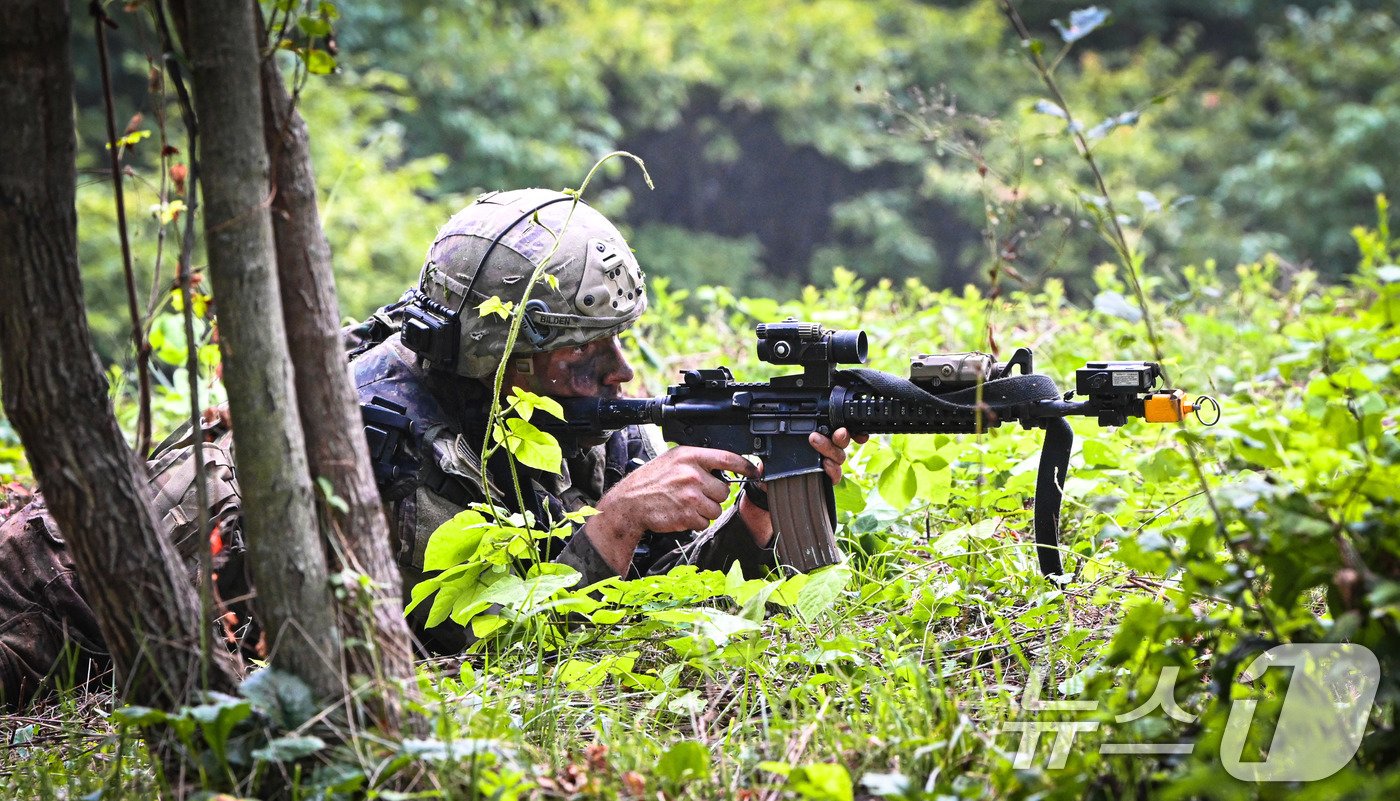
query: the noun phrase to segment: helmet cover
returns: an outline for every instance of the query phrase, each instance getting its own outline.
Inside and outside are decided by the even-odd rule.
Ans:
[[[603,215],[571,195],[552,190],[530,189],[485,193],[451,218],[439,231],[428,252],[418,287],[428,299],[458,312],[460,336],[455,365],[434,365],[468,377],[480,378],[493,373],[502,359],[510,321],[495,312],[480,313],[481,304],[495,297],[518,308],[532,274],[541,263],[557,280],[557,287],[541,280],[531,289],[526,315],[512,354],[528,354],[583,344],[619,333],[634,324],[646,308],[643,273],[619,231]]]

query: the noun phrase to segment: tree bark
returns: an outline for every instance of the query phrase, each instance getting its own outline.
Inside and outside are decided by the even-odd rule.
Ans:
[[[347,587],[346,598],[338,600],[338,620],[347,637],[358,635],[365,645],[346,648],[349,672],[384,681],[370,710],[382,727],[398,730],[401,717],[394,681],[406,682],[414,676],[410,636],[402,610],[401,579],[390,545],[388,528],[368,455],[360,409],[339,333],[339,308],[329,248],[320,221],[306,126],[285,86],[274,58],[264,58],[261,69],[264,133],[273,168],[272,209],[282,309],[295,376],[297,397],[312,475],[327,478],[345,509],[323,508],[332,526],[328,555],[333,571],[348,570],[371,577],[373,584],[366,598],[355,585]]]
[[[7,7],[5,24],[0,26],[0,115],[11,127],[0,140],[0,361],[5,409],[24,443],[31,466],[76,563],[80,579],[114,663],[126,701],[168,710],[193,703],[201,675],[199,606],[187,574],[151,510],[144,470],[126,443],[112,410],[104,375],[92,349],[77,261],[75,194],[75,136],[68,3],[51,0],[19,0]],[[231,691],[236,682],[230,661],[215,659],[209,674],[209,689]]]
[[[269,636],[271,663],[304,679],[323,700],[344,695],[338,630],[319,529],[275,275],[272,226],[268,209],[269,161],[262,134],[262,111],[253,5],[248,2],[188,3],[186,48],[192,67],[193,93],[201,134],[205,237],[218,312],[224,383],[228,392],[250,560],[257,592],[256,607]]]

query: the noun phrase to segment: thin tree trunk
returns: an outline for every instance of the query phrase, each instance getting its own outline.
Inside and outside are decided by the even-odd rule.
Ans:
[[[228,392],[252,574],[258,593],[256,605],[269,636],[271,663],[304,679],[323,700],[344,694],[338,631],[316,513],[275,274],[272,228],[268,209],[269,161],[262,134],[262,112],[253,5],[247,2],[188,3],[186,48],[192,67],[193,90],[201,134],[205,237],[218,311],[223,377]]]
[[[306,127],[285,86],[274,58],[265,58],[261,70],[264,105],[264,132],[273,168],[273,218],[283,315],[296,379],[296,391],[312,475],[326,478],[345,505],[344,511],[327,507],[333,536],[328,555],[334,571],[347,569],[370,576],[374,584],[367,597],[360,596],[358,587],[347,587],[347,597],[337,603],[342,632],[358,634],[365,645],[346,649],[350,673],[404,683],[413,676],[412,650],[401,601],[401,578],[390,546],[388,529],[368,455],[361,414],[339,334],[339,309],[329,246],[321,226]],[[398,729],[400,720],[397,687],[382,685],[371,711],[383,728]]]
[[[199,606],[187,574],[151,511],[144,470],[126,443],[113,414],[103,373],[92,349],[77,261],[75,194],[75,136],[68,4],[60,0],[19,0],[7,7],[5,24],[0,26],[0,115],[10,127],[0,141],[0,362],[3,366],[3,404],[23,442],[50,509],[66,539],[128,702],[172,710],[194,701],[201,671]],[[216,659],[209,675],[211,689],[230,691],[237,684],[230,661]]]

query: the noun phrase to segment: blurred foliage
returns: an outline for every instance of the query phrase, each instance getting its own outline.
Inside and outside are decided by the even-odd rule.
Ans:
[[[630,0],[500,2],[495,0],[358,4],[331,21],[337,46],[331,75],[289,69],[309,125],[346,315],[362,317],[411,283],[434,229],[475,191],[516,186],[562,187],[576,182],[598,156],[619,146],[645,158],[657,189],[612,164],[590,202],[618,219],[652,276],[667,275],[678,289],[736,277],[780,298],[809,282],[827,283],[838,265],[870,278],[915,278],[936,287],[985,282],[994,261],[1005,278],[1031,288],[1054,276],[1081,302],[1092,294],[1091,270],[1110,250],[1076,230],[1090,226],[1082,163],[1059,134],[1065,121],[1038,111],[1046,100],[994,0],[823,0],[811,3]],[[1400,57],[1395,6],[1384,2],[1138,0],[1113,6],[1109,20],[1056,68],[1079,125],[1095,130],[1095,153],[1110,185],[1133,201],[1119,210],[1156,271],[1180,283],[1182,266],[1250,262],[1276,252],[1286,263],[1340,276],[1353,268],[1356,249],[1344,232],[1398,176],[1384,134],[1399,122],[1393,73]],[[144,4],[134,4],[113,39],[119,120],[155,134],[127,151],[139,269],[149,281],[157,234],[141,215],[158,202],[162,113],[170,146],[183,148],[171,89],[162,77]],[[78,23],[74,39],[79,81],[82,253],[102,355],[113,362],[125,351],[115,237],[102,164],[100,104],[90,28]],[[1057,0],[1021,9],[1037,35],[1057,40],[1051,22],[1078,5]]]

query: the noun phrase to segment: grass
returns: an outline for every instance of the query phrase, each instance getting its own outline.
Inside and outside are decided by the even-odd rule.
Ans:
[[[1241,784],[1220,772],[1218,755],[1219,714],[1248,687],[1212,684],[1212,670],[1263,631],[1263,614],[1303,641],[1336,625],[1326,571],[1279,595],[1290,568],[1255,532],[1283,531],[1274,506],[1242,494],[1262,475],[1278,487],[1315,488],[1351,464],[1342,435],[1311,438],[1303,419],[1318,414],[1319,376],[1343,375],[1366,348],[1334,348],[1327,363],[1308,349],[1313,338],[1336,344],[1349,326],[1373,330],[1361,317],[1376,289],[1281,282],[1275,266],[1244,269],[1232,282],[1198,271],[1170,286],[1150,285],[1169,342],[1172,374],[1183,387],[1220,396],[1226,419],[1216,428],[1179,430],[1136,423],[1112,431],[1081,420],[1066,493],[1063,543],[1073,581],[1062,586],[1037,575],[1028,514],[1040,434],[1008,429],[978,437],[880,438],[854,451],[841,497],[845,566],[807,577],[757,582],[685,570],[645,583],[613,586],[589,604],[565,591],[555,601],[577,604],[568,627],[547,613],[524,614],[478,651],[421,665],[421,708],[432,730],[413,740],[315,749],[292,777],[293,797],[402,797],[754,799],[1141,797],[1271,798],[1285,793],[1384,798],[1397,784],[1379,745],[1327,782],[1304,788]],[[933,292],[919,286],[863,285],[847,274],[832,288],[785,305],[706,290],[707,316],[678,323],[682,298],[659,289],[651,322],[631,339],[644,391],[656,392],[698,352],[750,379],[774,374],[751,357],[751,324],[790,315],[870,332],[875,366],[898,373],[903,356],[977,348],[991,325],[1005,346],[1035,343],[1040,370],[1065,381],[1088,359],[1145,358],[1140,330],[1132,322],[1070,304],[1056,286],[991,302],[974,293]],[[0,796],[37,799],[146,798],[165,791],[133,730],[114,722],[111,692],[68,690],[48,704],[0,721]],[[1093,720],[1100,725],[1077,736],[1062,769],[1047,768],[1052,736],[1043,737],[1030,767],[1015,766],[1020,735],[1005,725],[1029,720]],[[1182,667],[1175,698],[1199,720],[1186,725],[1157,713],[1127,724],[1114,719],[1146,702],[1165,666]],[[1236,556],[1226,547],[1181,453],[1181,436],[1191,436],[1204,455],[1211,489],[1225,500]],[[1111,756],[1098,753],[1101,743],[1193,743],[1191,756]],[[1393,441],[1394,379],[1374,389],[1393,415],[1369,457],[1376,471],[1386,438]],[[1394,703],[1382,701],[1372,725],[1381,744]],[[1055,711],[1052,702],[1068,698],[1098,704],[1088,712]],[[1362,519],[1354,492],[1339,502],[1351,519]],[[1254,573],[1242,580],[1231,571],[1240,558]],[[1370,404],[1357,394],[1323,404]],[[1032,681],[1042,702],[1025,708]],[[1121,291],[1101,272],[1101,292]],[[1376,542],[1400,541],[1385,527]]]

